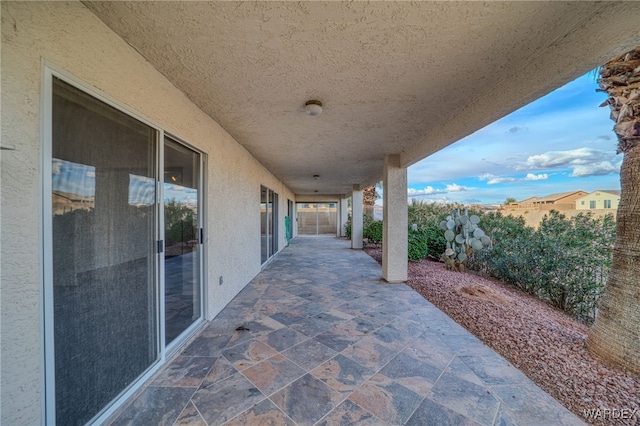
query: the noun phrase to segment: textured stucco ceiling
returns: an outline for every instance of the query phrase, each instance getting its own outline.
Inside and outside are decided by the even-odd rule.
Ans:
[[[232,136],[296,193],[349,194],[353,184],[368,184],[381,177],[384,155],[400,153],[403,166],[407,166],[567,82],[639,42],[640,3],[550,2],[197,2],[83,2],[97,16],[137,50],[205,112],[221,124]],[[312,118],[303,113],[304,102],[316,98],[325,104],[322,115]]]

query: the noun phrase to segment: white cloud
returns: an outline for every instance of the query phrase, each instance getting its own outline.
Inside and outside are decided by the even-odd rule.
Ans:
[[[501,177],[488,173],[486,173],[481,175],[478,179],[482,181],[486,180],[488,185],[491,185],[503,183],[514,182],[518,180],[518,179],[511,177]]]
[[[422,196],[427,195],[444,194],[448,192],[445,190],[440,189],[436,189],[431,186],[427,186],[423,189],[420,189],[408,188],[407,192],[409,197],[414,196]]]
[[[407,193],[409,197],[438,195],[451,193],[468,191],[470,189],[468,187],[459,185],[455,183],[445,185],[445,189],[437,189],[431,186],[427,186],[422,189],[408,188]]]
[[[455,183],[451,184],[446,185],[446,191],[449,192],[456,192],[467,191],[468,189],[467,187],[458,185]]]
[[[490,185],[513,182],[517,181],[517,179],[516,178],[508,177],[495,177],[493,178],[488,180],[487,184]]]
[[[184,192],[187,188],[184,187],[180,185],[165,183],[165,191],[168,192],[172,192],[170,191],[177,192]]]
[[[569,167],[603,161],[611,159],[613,153],[595,149],[582,147],[576,149],[564,151],[549,151],[542,154],[534,155],[528,157],[524,165],[517,166],[517,169],[551,169]]]
[[[519,178],[507,176],[498,176],[488,173],[482,175],[477,179],[484,181],[486,180],[488,185],[494,185],[504,183],[508,183],[522,181],[533,181],[546,180],[549,178],[548,174],[544,173],[536,175],[537,174],[529,173],[523,178]]]
[[[524,164],[515,167],[519,170],[532,169],[540,170],[559,169],[572,169],[570,176],[575,177],[600,176],[619,172],[619,165],[613,163],[617,156],[615,152],[583,147],[565,151],[550,151],[537,155],[529,156]]]
[[[570,176],[575,177],[602,176],[614,173],[619,173],[621,164],[621,162],[614,164],[608,161],[603,161],[603,162],[591,164],[583,165],[578,165],[573,168],[573,171]]]
[[[485,180],[491,180],[491,179],[496,177],[495,175],[488,173],[484,173],[477,178],[482,181]]]
[[[528,173],[524,179],[524,180],[529,181],[533,181],[546,180],[549,178],[548,174],[544,173],[538,174]]]

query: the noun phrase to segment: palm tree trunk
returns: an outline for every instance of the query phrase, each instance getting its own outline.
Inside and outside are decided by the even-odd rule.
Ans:
[[[619,150],[625,154],[620,172],[621,186],[621,198],[617,215],[617,233],[613,256],[613,263],[605,291],[600,303],[598,315],[587,339],[587,347],[594,356],[621,369],[640,374],[640,47],[608,63],[601,69],[600,87],[609,93],[608,103],[611,107],[612,117],[616,122],[614,129],[619,139]]]
[[[374,212],[375,202],[379,197],[379,196],[376,190],[376,186],[374,185],[369,187],[368,187],[363,190],[363,206],[364,214],[374,219]]]

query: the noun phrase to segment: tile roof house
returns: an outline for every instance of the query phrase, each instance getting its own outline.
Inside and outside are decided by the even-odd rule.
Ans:
[[[580,190],[578,191],[573,191],[551,194],[544,197],[537,198],[533,203],[539,210],[544,210],[557,209],[555,210],[571,209],[575,208],[575,200],[587,194],[585,191]]]
[[[587,192],[581,190],[577,191],[572,191],[550,194],[543,197],[536,197],[536,196],[504,206],[504,208],[509,210],[514,209],[545,210],[549,210],[553,209],[558,210],[567,210],[575,208],[575,200],[580,197],[585,196]]]

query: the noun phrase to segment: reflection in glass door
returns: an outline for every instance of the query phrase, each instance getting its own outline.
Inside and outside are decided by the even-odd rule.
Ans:
[[[164,252],[165,290],[165,344],[169,344],[201,316],[201,256],[202,248],[199,203],[200,191],[200,154],[167,137],[164,146],[164,200],[165,248]]]
[[[54,350],[55,418],[58,425],[82,425],[89,422],[159,359],[158,318],[156,285],[157,257],[155,247],[157,223],[156,185],[158,179],[156,153],[158,135],[156,130],[54,77],[52,104],[51,245],[53,301],[52,305]]]

